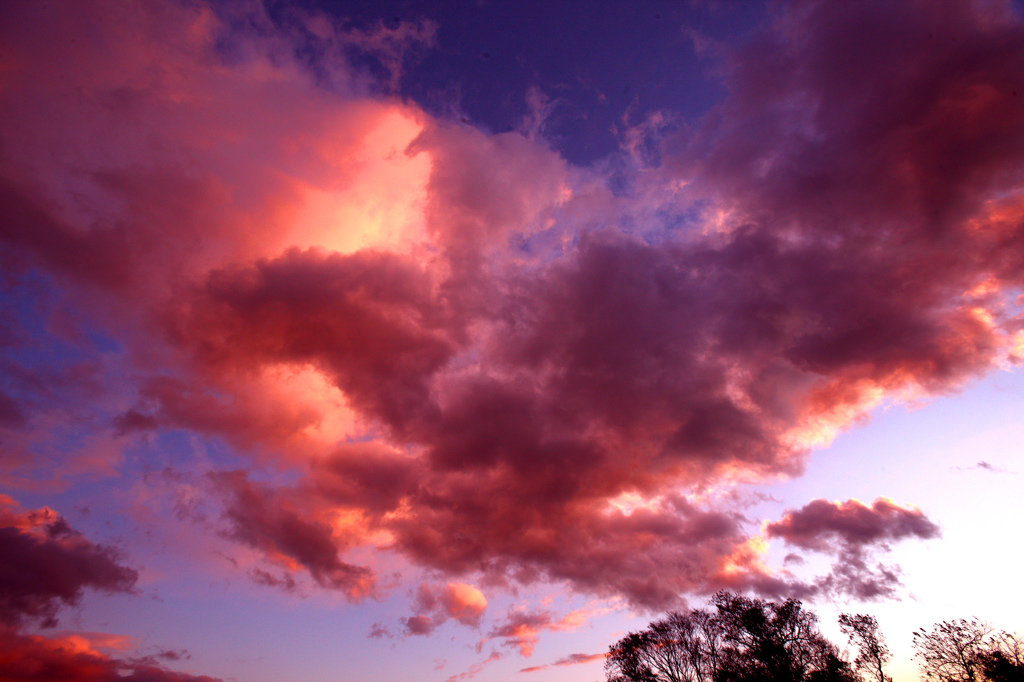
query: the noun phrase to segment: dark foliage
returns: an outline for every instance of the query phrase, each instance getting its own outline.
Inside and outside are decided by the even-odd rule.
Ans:
[[[984,680],[995,682],[1024,682],[1024,643],[1017,635],[995,630],[987,624],[974,619],[970,620],[960,620],[937,622],[930,631],[923,629],[913,632],[913,644],[922,674],[926,679],[941,682],[973,682]]]
[[[831,682],[852,682],[856,678],[849,664],[840,657],[838,649],[818,632],[816,615],[803,609],[800,602],[792,599],[779,604],[720,591],[711,601],[714,611],[694,610],[687,614],[673,613],[664,619],[652,623],[647,630],[630,634],[611,647],[606,667],[609,682]]]
[[[630,633],[610,648],[605,667],[608,682],[863,682],[893,682],[884,669],[891,656],[875,617],[864,614],[841,614],[838,625],[858,653],[853,663],[817,630],[817,617],[794,598],[779,603],[723,592],[714,595],[707,609],[696,609],[687,613],[673,612],[641,632]],[[933,682],[1024,682],[1024,640],[1017,635],[995,629],[979,620],[961,620],[938,622],[930,631],[923,629],[913,632],[913,644],[924,681]]]
[[[858,654],[854,662],[855,669],[859,672],[863,671],[871,682],[892,682],[892,678],[886,675],[884,671],[884,665],[892,658],[883,636],[878,630],[877,620],[872,616],[864,614],[840,614],[839,623],[841,631],[848,636],[849,642],[857,647]]]

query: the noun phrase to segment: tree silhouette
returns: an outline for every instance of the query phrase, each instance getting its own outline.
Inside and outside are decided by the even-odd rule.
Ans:
[[[884,666],[892,657],[884,641],[884,637],[878,630],[878,624],[875,617],[865,614],[841,614],[838,621],[841,631],[848,636],[849,643],[855,645],[859,651],[854,663],[855,668],[858,672],[865,671],[872,682],[892,682],[892,678],[884,674]]]
[[[652,622],[646,631],[630,634],[611,647],[606,664],[608,679],[614,682],[713,682],[720,663],[723,640],[720,621],[707,611],[693,610],[689,614],[671,613],[664,619]]]
[[[720,591],[712,600],[723,623],[726,642],[738,648],[743,665],[740,670],[731,671],[730,679],[765,679],[780,682],[792,682],[803,680],[817,655],[821,655],[821,637],[817,632],[815,615],[802,609],[800,601],[789,599],[781,605]]]
[[[1019,636],[1002,631],[997,631],[990,635],[986,649],[979,654],[982,669],[986,679],[992,682],[1024,682],[1024,642]]]
[[[979,663],[978,654],[981,650],[985,638],[991,631],[989,627],[975,620],[968,621],[961,619],[957,621],[944,621],[935,625],[933,631],[918,630],[913,632],[913,644],[922,674],[927,678],[945,682],[974,682],[977,678]]]
[[[631,633],[611,647],[606,664],[607,679],[612,682],[853,682],[856,678],[847,662],[840,658],[838,649],[818,632],[816,615],[803,609],[799,601],[791,599],[779,604],[720,591],[711,601],[714,611],[694,610],[687,614],[671,613],[664,619],[651,623],[648,629],[638,633]]]
[[[987,624],[974,619],[968,620],[961,619],[934,624],[932,631],[918,630],[913,633],[913,643],[922,673],[926,678],[940,682],[972,682],[983,679],[993,682],[1024,682],[1024,644],[1017,635],[995,630]]]
[[[862,672],[869,682],[893,682],[883,669],[892,656],[873,616],[862,614],[840,614],[839,627],[859,652],[852,667],[836,646],[818,632],[816,615],[804,609],[799,600],[789,599],[781,604],[722,591],[713,596],[708,609],[695,609],[688,613],[672,612],[640,632],[631,633],[611,646],[605,666],[608,682],[860,682]],[[938,622],[931,630],[921,629],[913,632],[913,645],[923,677],[931,682],[1024,682],[1024,638],[995,629],[977,619]]]

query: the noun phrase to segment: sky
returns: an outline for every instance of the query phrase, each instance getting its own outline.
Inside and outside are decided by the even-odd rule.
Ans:
[[[895,682],[917,679],[910,632],[943,620],[975,617],[1024,633],[1018,545],[1024,501],[1024,6],[1006,0],[565,2],[495,1],[164,0],[0,3],[0,667],[2,680],[319,682],[375,680],[577,682],[601,681],[608,646],[667,611],[700,607],[718,590],[804,602],[839,646],[838,613],[875,614],[892,650]]]

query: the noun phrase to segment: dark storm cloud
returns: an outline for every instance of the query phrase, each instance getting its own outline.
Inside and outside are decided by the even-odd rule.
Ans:
[[[60,608],[78,603],[86,588],[109,592],[132,592],[138,577],[137,572],[118,563],[118,553],[111,548],[95,544],[72,529],[60,515],[47,508],[21,512],[10,498],[0,496],[0,622],[7,626],[17,626],[27,619],[38,619],[45,628],[57,625],[56,615]]]

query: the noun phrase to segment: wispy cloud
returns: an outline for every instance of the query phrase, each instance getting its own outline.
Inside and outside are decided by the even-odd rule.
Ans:
[[[1016,472],[1001,468],[985,461],[980,461],[976,464],[968,467],[954,467],[955,469],[967,471],[972,470],[977,470],[1000,474],[1015,474]]]

